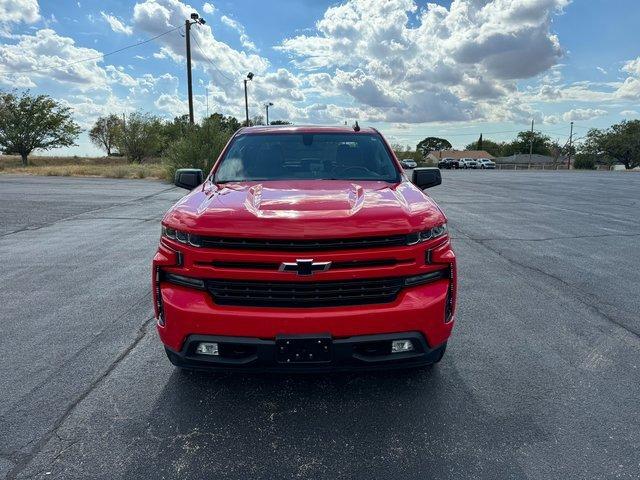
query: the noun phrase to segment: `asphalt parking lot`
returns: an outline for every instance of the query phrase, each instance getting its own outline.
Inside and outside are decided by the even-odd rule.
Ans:
[[[2,267],[0,303],[0,478],[212,478],[255,479],[298,478],[599,479],[640,477],[640,175],[614,172],[560,172],[444,171],[442,185],[431,192],[448,215],[458,257],[460,281],[458,323],[443,362],[431,370],[325,376],[252,376],[181,374],[169,364],[159,344],[152,319],[149,266],[158,239],[160,216],[184,192],[165,184],[146,181],[41,177],[0,176],[0,260]]]

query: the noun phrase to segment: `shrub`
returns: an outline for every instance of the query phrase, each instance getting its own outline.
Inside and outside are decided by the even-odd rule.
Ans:
[[[115,145],[119,151],[123,153],[131,162],[140,163],[147,158],[159,155],[163,151],[164,145],[164,138],[162,134],[163,124],[160,119],[151,115],[137,112],[129,115],[121,127],[118,128],[115,134]]]
[[[578,154],[575,158],[573,165],[574,169],[592,170],[595,169],[595,161],[593,157],[589,155],[585,154]]]
[[[165,166],[167,180],[172,181],[176,170],[182,168],[198,168],[203,170],[206,174],[212,167],[217,158],[233,133],[233,131],[220,122],[218,118],[212,116],[204,121],[202,125],[197,125],[190,129],[184,137],[172,143],[167,150],[163,158],[163,162]]]
[[[107,176],[113,178],[127,178],[130,172],[129,169],[125,166],[116,166],[109,172]]]

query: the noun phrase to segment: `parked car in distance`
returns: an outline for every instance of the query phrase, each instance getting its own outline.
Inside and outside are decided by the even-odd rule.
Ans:
[[[445,159],[441,159],[438,163],[438,168],[443,169],[455,169],[460,168],[459,164],[459,160],[451,158],[443,158]]]
[[[413,169],[417,167],[417,163],[412,159],[409,158],[401,160],[401,163],[404,169]]]
[[[460,160],[460,168],[461,168],[470,169],[468,168],[474,169],[478,168],[478,164],[476,160],[471,158],[464,158]]]
[[[441,184],[441,172],[435,168],[415,168],[410,181],[393,157],[390,146],[377,130],[368,128],[301,126],[239,128],[223,150],[211,171],[180,169],[175,174],[175,184],[190,191],[163,216],[159,246],[152,264],[152,288],[157,329],[170,361],[179,368],[290,372],[415,367],[433,364],[441,360],[454,325],[457,288],[456,259],[449,236],[446,216],[424,189]]]
[[[497,167],[496,166],[495,162],[494,162],[489,159],[485,158],[481,158],[477,160],[478,166],[478,168],[483,169],[494,169]]]

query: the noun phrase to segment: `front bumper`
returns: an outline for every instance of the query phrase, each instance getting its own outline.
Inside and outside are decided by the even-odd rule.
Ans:
[[[278,308],[231,306],[216,305],[210,293],[165,282],[160,283],[163,303],[163,317],[157,326],[160,337],[165,346],[175,352],[182,351],[189,337],[195,335],[274,339],[280,335],[321,335],[328,334],[335,339],[364,335],[391,334],[398,332],[420,332],[431,347],[440,345],[448,339],[455,322],[455,313],[447,322],[445,318],[445,306],[449,288],[449,280],[439,280],[434,283],[403,289],[393,303],[315,308]]]
[[[427,263],[425,264],[425,247],[421,244],[408,248],[368,250],[367,258],[392,257],[404,259],[403,263],[392,267],[376,267],[375,273],[388,272],[386,278],[393,276],[410,276],[440,267],[450,268],[452,280],[444,278],[425,284],[403,287],[395,299],[389,302],[347,306],[328,306],[308,308],[216,304],[215,296],[209,292],[166,281],[160,274],[161,270],[204,278],[204,267],[195,266],[196,255],[215,255],[207,252],[192,252],[187,247],[184,259],[176,258],[177,253],[161,244],[154,260],[153,288],[158,332],[161,340],[170,353],[179,358],[190,340],[199,336],[210,337],[235,337],[259,339],[273,342],[280,336],[310,335],[315,336],[327,335],[339,345],[344,339],[376,335],[393,335],[399,332],[417,332],[425,353],[445,344],[455,323],[456,267],[455,256],[448,240],[427,250]],[[343,278],[375,278],[367,268],[325,273],[326,279],[339,280]],[[262,270],[234,273],[233,278],[271,279],[273,275]],[[327,253],[317,256],[319,261],[341,259],[346,254]],[[225,275],[231,277],[228,271]]]
[[[316,336],[289,336],[273,340],[261,339],[250,337],[236,337],[201,335],[190,335],[179,352],[166,348],[167,354],[172,363],[183,368],[206,370],[246,372],[279,372],[284,373],[327,372],[361,370],[369,370],[419,367],[437,362],[442,356],[446,343],[431,349],[420,332],[406,332],[401,333],[374,335],[364,335],[335,339],[328,335]],[[326,359],[317,362],[285,363],[278,354],[279,345],[286,339],[301,339],[308,340],[322,339],[328,346],[329,353]],[[216,342],[220,347],[220,355],[216,356],[198,354],[195,349],[200,342]],[[398,353],[390,353],[389,348],[391,341],[409,339],[415,347],[413,351]]]

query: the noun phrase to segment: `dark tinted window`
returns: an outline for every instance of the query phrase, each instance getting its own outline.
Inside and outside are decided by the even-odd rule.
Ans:
[[[262,180],[317,179],[361,180],[380,180],[390,182],[399,182],[399,174],[379,135],[359,134],[329,134],[321,133],[309,134],[295,133],[291,134],[243,135],[235,139],[217,169],[215,176],[215,182]]]

